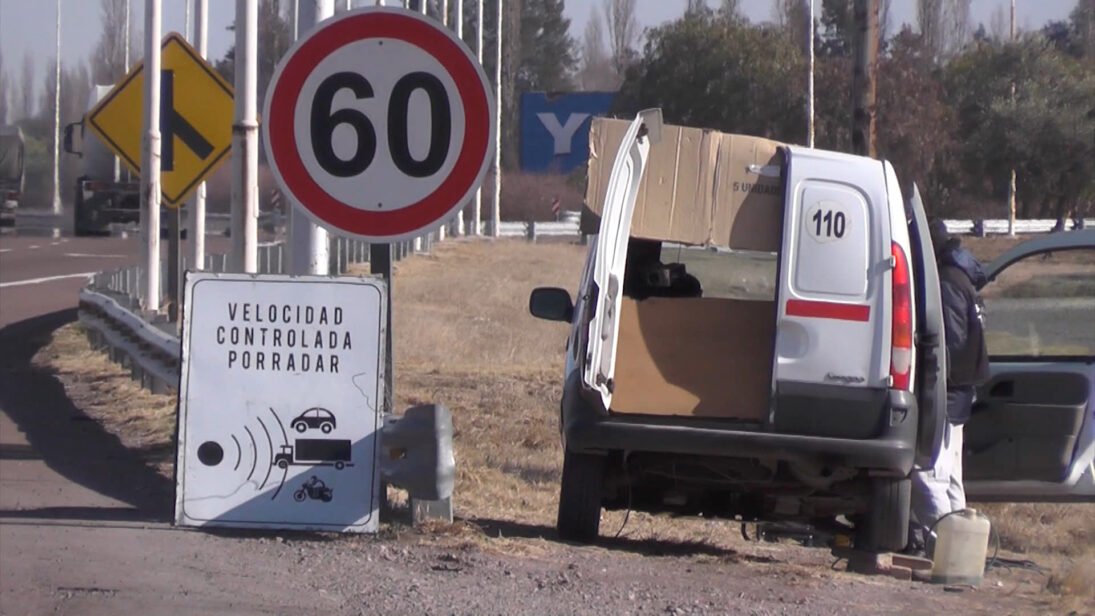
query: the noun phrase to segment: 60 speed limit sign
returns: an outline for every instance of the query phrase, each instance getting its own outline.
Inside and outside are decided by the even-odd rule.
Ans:
[[[465,45],[448,30],[418,14],[400,9],[379,7],[354,10],[324,22],[292,47],[277,67],[266,98],[263,126],[267,156],[280,187],[321,225],[379,243],[412,238],[441,223],[466,202],[483,181],[494,150],[494,102],[485,73]]]

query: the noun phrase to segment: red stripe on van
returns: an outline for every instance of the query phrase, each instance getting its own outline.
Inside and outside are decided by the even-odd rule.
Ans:
[[[818,301],[792,299],[787,301],[786,314],[790,316],[822,318],[862,322],[869,322],[870,310],[869,305],[846,304]]]

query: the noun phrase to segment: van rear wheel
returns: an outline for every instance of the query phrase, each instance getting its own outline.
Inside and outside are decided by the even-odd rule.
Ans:
[[[863,528],[857,529],[855,540],[857,549],[869,551],[888,552],[902,551],[907,545],[910,515],[911,483],[910,479],[887,479],[877,478],[872,480],[868,511],[863,515]]]
[[[564,462],[561,482],[557,524],[560,539],[582,543],[592,543],[597,539],[599,531],[602,490],[604,477],[605,457],[597,455],[575,453],[568,450],[564,455]]]

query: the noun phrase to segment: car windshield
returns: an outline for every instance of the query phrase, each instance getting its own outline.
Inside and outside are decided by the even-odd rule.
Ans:
[[[1095,248],[1079,248],[1032,255],[1015,262],[1000,272],[995,280],[982,289],[985,306],[986,343],[990,355],[995,358],[1020,357],[1095,357]]]

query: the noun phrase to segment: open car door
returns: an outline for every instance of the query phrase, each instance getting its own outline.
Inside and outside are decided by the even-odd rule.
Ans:
[[[1073,501],[1095,502],[1095,230],[1052,233],[1018,245],[985,267],[989,281],[981,290],[985,302],[986,340],[991,362],[991,378],[980,389],[965,431],[963,456],[966,491],[971,501],[1008,501],[1012,502]]]
[[[586,386],[597,391],[606,410],[610,408],[614,386],[615,358],[618,340],[619,322],[618,318],[623,289],[623,279],[626,262],[628,241],[634,208],[651,144],[660,141],[662,121],[660,108],[640,112],[628,129],[615,156],[615,160],[607,187],[595,249],[593,268],[594,297],[591,302],[593,309],[588,335],[588,353],[583,379]]]
[[[918,187],[914,183],[908,205],[908,220],[912,253],[913,278],[916,285],[917,359],[917,382],[915,390],[918,397],[919,418],[916,463],[922,468],[932,468],[935,464],[942,444],[946,421],[945,349],[943,335],[943,321],[940,285],[934,247],[931,242],[926,214]]]

